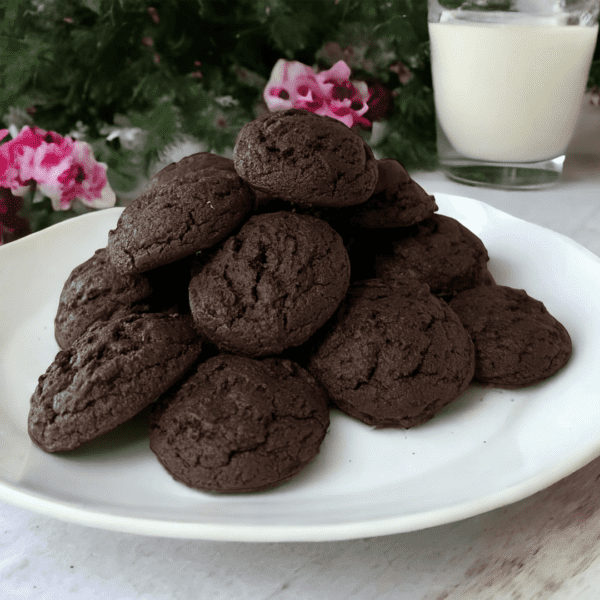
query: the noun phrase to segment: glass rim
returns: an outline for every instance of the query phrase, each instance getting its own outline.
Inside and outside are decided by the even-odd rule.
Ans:
[[[477,22],[488,23],[536,21],[539,25],[580,26],[597,26],[600,12],[600,0],[574,0],[568,3],[554,1],[537,3],[525,0],[428,0],[428,23],[449,22]]]

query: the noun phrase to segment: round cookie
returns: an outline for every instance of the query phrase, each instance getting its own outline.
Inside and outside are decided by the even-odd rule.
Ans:
[[[47,452],[55,452],[72,450],[112,429],[136,415],[184,375],[199,357],[202,346],[189,317],[149,313],[139,315],[135,314],[94,324],[66,350],[59,351],[53,363],[39,379],[38,385],[31,399],[28,421],[28,432],[34,443]]]
[[[473,376],[475,359],[473,343],[458,318],[444,301],[430,294],[427,286],[414,280],[403,283],[394,283],[371,279],[351,285],[345,300],[309,359],[308,369],[325,388],[334,404],[348,414],[371,426],[409,428],[427,422],[465,390]]]
[[[201,171],[197,180],[175,181],[146,191],[125,208],[118,221],[116,229],[110,231],[107,245],[111,262],[122,273],[143,272],[175,261],[217,244],[233,232],[246,218],[253,206],[254,196],[248,186],[233,172],[210,168]]]
[[[207,152],[199,152],[183,158],[175,163],[169,164],[153,176],[148,184],[147,189],[152,189],[175,181],[183,177],[189,180],[202,177],[202,171],[209,168],[228,171],[235,174],[235,168],[231,159]]]
[[[328,320],[338,307],[348,288],[350,276],[349,260],[341,237],[325,222],[312,216],[283,212],[253,215],[237,235],[226,240],[220,248],[203,261],[202,267],[193,272],[189,290],[190,308],[198,331],[221,350],[254,357],[280,353],[286,348],[302,344]]]
[[[370,197],[376,184],[378,173],[376,161],[370,148],[359,135],[337,120],[302,110],[290,109],[261,117],[245,125],[238,135],[234,149],[234,165],[239,175],[253,187],[274,197],[295,203],[316,206],[340,207],[360,204]]]
[[[383,159],[378,161],[378,180],[372,196],[364,203],[356,206],[346,208],[339,211],[339,217],[344,219],[357,226],[374,229],[404,227],[413,225],[433,216],[434,212],[438,209],[434,196],[430,195],[418,184],[409,175],[401,163],[393,159]]]
[[[486,284],[491,281],[487,266],[489,258],[486,248],[477,236],[455,219],[447,216],[437,214],[414,226],[393,230],[377,244],[374,262],[374,277],[392,280],[404,280],[408,277],[415,278],[424,283],[428,284],[433,294],[444,297],[453,296],[462,290]]]
[[[146,304],[154,290],[148,278],[140,274],[122,275],[116,271],[109,259],[106,247],[96,251],[92,257],[75,268],[71,273],[63,286],[54,323],[55,338],[61,349],[66,349],[91,325],[96,322],[125,315],[140,309],[147,310]]]
[[[543,380],[560,370],[568,361],[572,352],[572,342],[565,327],[549,313],[542,302],[530,297],[524,290],[496,285],[465,290],[452,299],[450,306],[458,316],[474,341],[476,356],[475,380],[499,387],[514,388],[526,386]]]
[[[306,466],[317,454],[329,426],[328,398],[324,391],[309,373],[291,361],[273,358],[258,360],[231,355],[218,355],[199,365],[195,371],[161,398],[152,411],[150,430],[150,447],[166,470],[177,480],[196,489],[221,492],[251,492],[269,488],[288,480]]]

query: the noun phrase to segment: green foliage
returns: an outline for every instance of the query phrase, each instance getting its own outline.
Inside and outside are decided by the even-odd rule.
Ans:
[[[78,215],[84,212],[89,212],[89,209],[85,210],[76,211],[72,209],[65,211],[53,211],[50,199],[46,198],[42,201],[34,204],[30,193],[25,198],[25,202],[20,213],[27,216],[29,223],[32,232],[38,231]]]
[[[0,117],[7,126],[9,112],[27,111],[36,125],[65,135],[83,125],[98,157],[109,165],[109,179],[117,193],[130,191],[164,148],[183,134],[206,142],[210,150],[222,153],[232,148],[239,128],[263,110],[262,92],[274,64],[280,57],[328,68],[339,58],[322,51],[333,43],[352,55],[353,78],[379,83],[396,93],[389,117],[389,135],[381,141],[379,153],[398,158],[409,168],[435,165],[434,128],[429,62],[423,49],[427,46],[426,2],[413,0],[393,0],[379,3],[347,0],[14,0],[0,10]],[[121,122],[148,132],[141,151],[128,151],[106,141],[102,130]],[[409,84],[403,84],[389,66],[399,62],[409,67],[414,75]]]
[[[342,57],[352,67],[353,78],[383,85],[391,94],[391,108],[385,116],[386,133],[379,137],[375,149],[379,156],[397,157],[409,169],[436,167],[435,125],[427,27],[427,3],[423,0],[384,0],[369,3],[362,0],[12,0],[0,8],[0,126],[7,126],[15,114],[29,115],[35,124],[65,135],[83,127],[97,157],[108,164],[110,181],[117,194],[132,194],[165,147],[184,135],[206,142],[207,148],[222,154],[232,148],[239,128],[265,109],[261,94],[275,62],[281,57],[326,69]],[[106,129],[112,126],[138,127],[146,132],[142,148],[127,149],[117,140],[107,141]],[[588,86],[600,86],[600,49],[596,51]],[[400,63],[410,70],[411,78],[402,77]],[[462,1],[442,0],[445,6],[463,5]]]

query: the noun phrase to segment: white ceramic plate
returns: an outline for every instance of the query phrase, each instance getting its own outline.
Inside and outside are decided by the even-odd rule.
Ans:
[[[48,455],[31,444],[26,431],[29,397],[59,348],[53,338],[53,320],[62,285],[73,268],[106,244],[108,230],[114,227],[122,209],[111,209],[75,218],[0,248],[0,500],[65,520],[95,527],[158,536],[240,541],[311,541],[345,539],[410,531],[459,520],[522,499],[568,475],[600,454],[600,416],[598,360],[600,356],[600,259],[566,237],[512,217],[475,200],[436,193],[441,213],[457,218],[483,240],[490,254],[490,269],[498,283],[525,289],[567,327],[575,346],[570,362],[559,374],[538,385],[512,392],[472,385],[465,394],[427,424],[410,430],[375,430],[336,411],[319,455],[302,474],[277,489],[256,494],[224,495],[196,492],[172,480],[149,451],[144,413],[113,432],[69,454]]]

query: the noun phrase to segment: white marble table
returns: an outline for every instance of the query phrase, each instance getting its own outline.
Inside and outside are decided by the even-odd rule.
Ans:
[[[247,599],[291,600],[295,599],[358,600],[380,599],[411,600],[596,600],[600,595],[600,458],[551,487],[515,504],[452,524],[404,534],[336,542],[304,543],[237,543],[154,538],[101,530],[66,523],[0,503],[0,598],[47,600],[136,600]],[[430,192],[441,192],[472,197],[519,217],[563,233],[600,255],[600,110],[586,106],[567,159],[564,183],[549,191],[514,193],[469,187],[449,182],[439,173],[418,173],[413,176]]]

